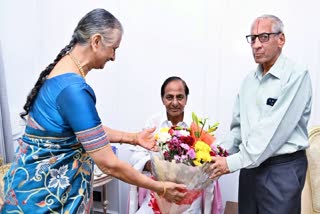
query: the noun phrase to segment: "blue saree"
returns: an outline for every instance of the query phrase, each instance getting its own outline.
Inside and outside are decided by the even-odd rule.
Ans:
[[[19,141],[19,146],[17,150],[15,159],[10,169],[4,177],[4,205],[1,213],[89,213],[92,200],[92,182],[93,162],[88,153],[102,148],[108,145],[109,141],[104,131],[95,107],[95,96],[93,91],[80,76],[74,73],[67,73],[47,80],[42,86],[29,114],[25,133]]]

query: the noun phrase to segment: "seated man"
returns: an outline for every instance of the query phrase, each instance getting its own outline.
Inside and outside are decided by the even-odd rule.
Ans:
[[[189,127],[192,121],[191,117],[191,113],[185,113],[184,109],[187,103],[187,99],[189,94],[189,88],[182,78],[173,76],[165,80],[161,88],[161,98],[166,110],[155,115],[146,122],[146,127],[157,127],[156,134],[161,128],[174,126]],[[221,213],[220,209],[222,208],[221,194],[218,187],[216,189],[217,182],[213,182],[204,192],[204,197],[200,197],[196,199],[185,213],[202,214],[200,213],[213,214]],[[137,192],[137,186],[131,186],[129,208],[129,213],[139,213],[144,214],[153,213],[152,208],[148,204],[151,197],[150,192],[141,188],[139,190],[139,195]],[[150,173],[151,169],[150,158],[149,152],[141,147],[135,147],[130,161],[133,166],[138,170]]]

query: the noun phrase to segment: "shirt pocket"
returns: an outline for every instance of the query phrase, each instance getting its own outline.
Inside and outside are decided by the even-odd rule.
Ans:
[[[262,115],[260,116],[264,117],[275,105],[278,100],[279,97],[281,92],[281,88],[280,84],[273,84],[272,86],[268,87],[266,87],[263,94],[262,95],[262,100],[260,105],[261,105],[260,107]]]

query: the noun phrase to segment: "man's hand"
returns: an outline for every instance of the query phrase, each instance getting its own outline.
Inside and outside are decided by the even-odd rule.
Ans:
[[[230,173],[230,171],[227,164],[226,157],[222,157],[216,156],[217,157],[212,157],[212,161],[211,168],[213,171],[213,172],[210,177],[212,179],[216,178],[224,174],[226,174]]]

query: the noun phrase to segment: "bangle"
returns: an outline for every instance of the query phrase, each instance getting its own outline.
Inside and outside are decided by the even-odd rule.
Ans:
[[[163,185],[163,193],[158,195],[161,197],[164,197],[166,193],[166,186],[164,182],[162,181],[161,181]]]

